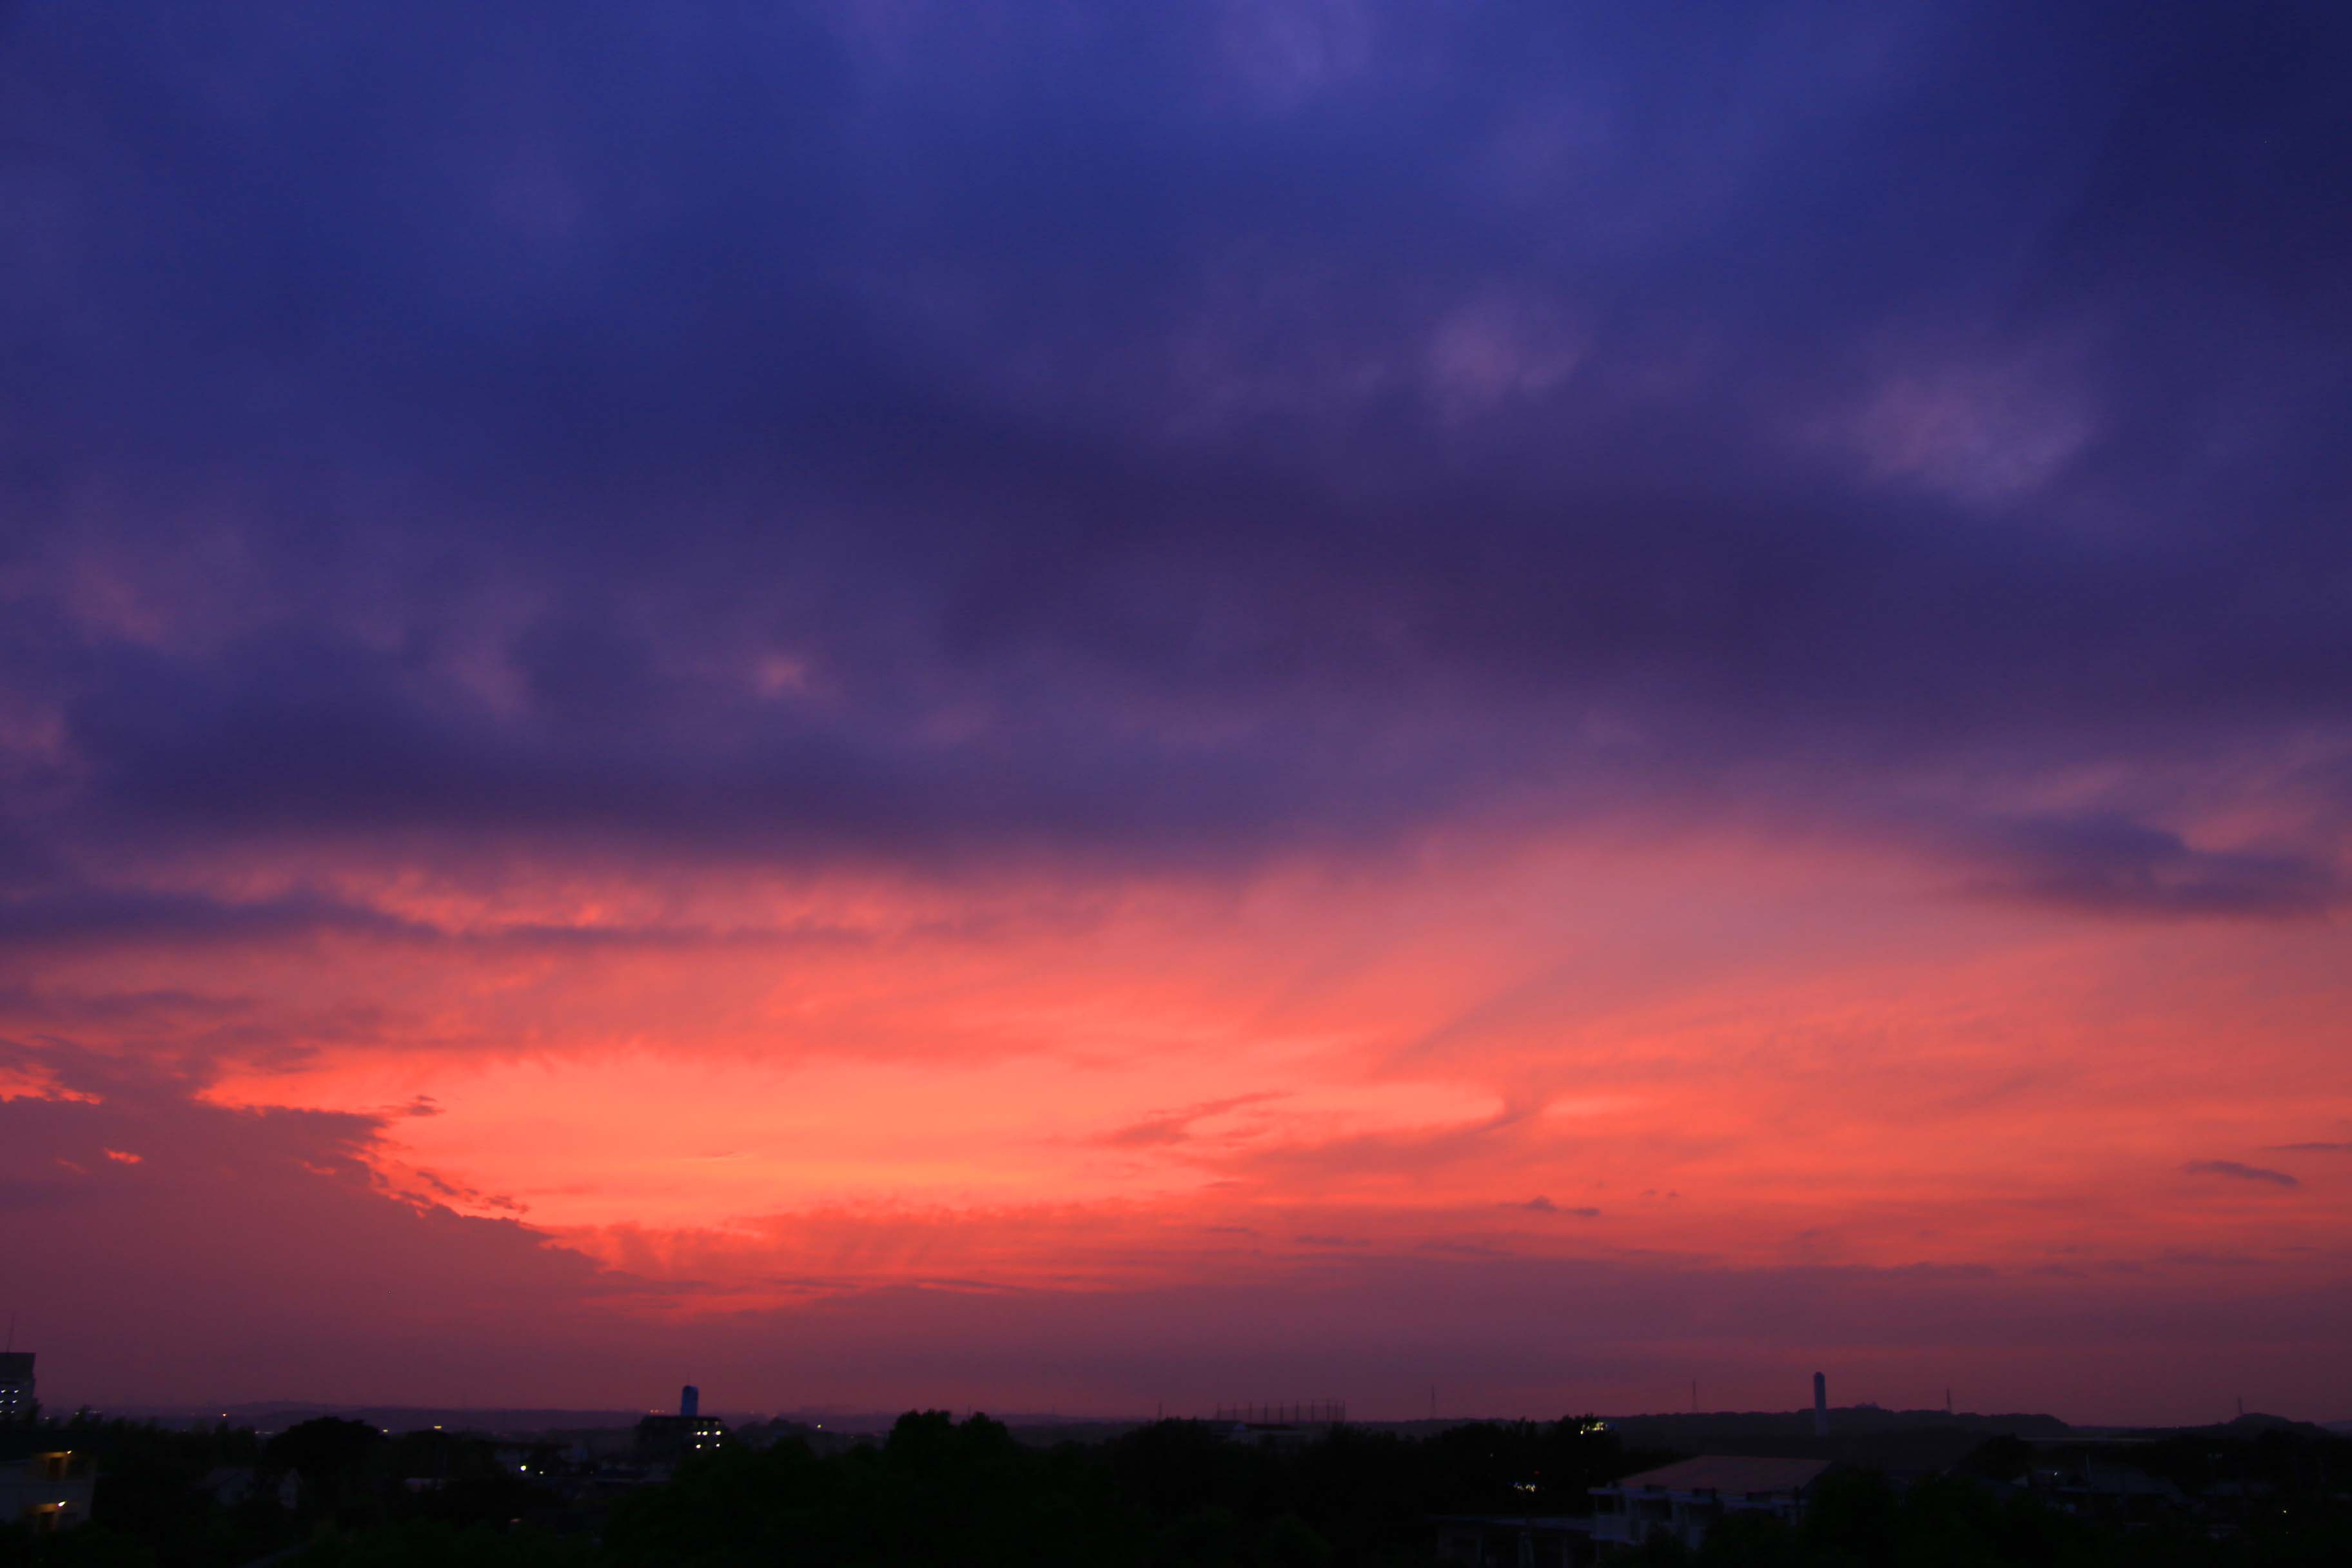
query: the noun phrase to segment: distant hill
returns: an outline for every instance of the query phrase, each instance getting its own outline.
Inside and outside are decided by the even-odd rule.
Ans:
[[[2308,1436],[2352,1436],[2352,1419],[2315,1424],[2253,1412],[2224,1423],[2179,1427],[2074,1426],[2051,1415],[2032,1413],[1956,1413],[1859,1405],[1829,1412],[1830,1437],[1814,1438],[1811,1410],[1649,1414],[1607,1417],[1610,1426],[1631,1448],[1842,1458],[1901,1469],[1940,1468],[1991,1436],[2010,1436],[2030,1441],[2198,1436],[2246,1441],[2273,1430]],[[123,1408],[103,1414],[159,1421],[172,1426],[207,1426],[221,1421],[269,1433],[327,1415],[359,1420],[396,1433],[438,1427],[502,1437],[628,1428],[648,1413],[643,1410],[422,1407],[269,1401],[208,1406]],[[1103,1442],[1145,1422],[1008,1411],[1000,1416],[1025,1445]],[[767,1421],[799,1423],[831,1433],[878,1435],[890,1429],[898,1412],[795,1410],[777,1415],[719,1413],[731,1426]],[[1469,1423],[1474,1418],[1354,1422],[1359,1426],[1418,1438]]]
[[[2352,1423],[2315,1424],[2267,1414],[2251,1412],[2225,1422],[2182,1427],[2116,1428],[2136,1435],[2158,1436],[2206,1436],[2245,1440],[2271,1432],[2287,1432],[2308,1437],[2326,1437],[2352,1432]]]
[[[2053,1415],[2025,1413],[1983,1414],[1923,1410],[1891,1410],[1874,1405],[1832,1408],[1827,1415],[1832,1436],[1874,1435],[1925,1430],[1972,1433],[1983,1437],[2008,1436],[2032,1440],[2063,1438],[2074,1429]],[[1792,1412],[1716,1412],[1658,1414],[1609,1418],[1610,1425],[1630,1441],[1682,1444],[1694,1436],[1759,1437],[1811,1438],[1813,1413],[1810,1408]]]
[[[283,1401],[233,1404],[215,1406],[126,1408],[105,1411],[105,1415],[155,1421],[173,1427],[208,1426],[219,1422],[265,1432],[280,1431],[307,1420],[329,1416],[359,1421],[395,1433],[439,1427],[495,1436],[532,1434],[553,1430],[588,1430],[631,1427],[648,1412],[533,1408],[472,1409],[454,1407],[410,1407]]]

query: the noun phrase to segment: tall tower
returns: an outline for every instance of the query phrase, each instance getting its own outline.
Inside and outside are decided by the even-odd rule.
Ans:
[[[1825,1437],[1829,1432],[1825,1374],[1817,1371],[1813,1375],[1813,1435],[1817,1437]]]
[[[698,1416],[698,1389],[697,1385],[688,1384],[682,1387],[679,1412],[681,1417],[690,1419]]]
[[[0,1352],[0,1423],[31,1417],[35,1393],[34,1353],[11,1352]]]

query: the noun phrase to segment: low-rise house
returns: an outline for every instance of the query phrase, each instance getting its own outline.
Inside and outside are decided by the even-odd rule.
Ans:
[[[91,1454],[53,1446],[56,1438],[46,1435],[26,1440],[20,1439],[0,1449],[0,1521],[26,1524],[38,1532],[73,1528],[88,1521],[94,1495],[97,1466]]]
[[[1446,1568],[1576,1568],[1591,1559],[1593,1520],[1584,1517],[1455,1515],[1434,1518],[1436,1561]]]
[[[1596,1503],[1591,1536],[1597,1544],[1638,1545],[1661,1533],[1673,1535],[1687,1547],[1697,1548],[1714,1524],[1732,1513],[1761,1514],[1791,1522],[1801,1517],[1815,1483],[1831,1467],[1829,1461],[1811,1458],[1702,1456],[1625,1478],[1611,1486],[1590,1489]]]
[[[2178,1487],[2135,1466],[2086,1450],[2077,1468],[2069,1473],[2062,1472],[2052,1491],[2060,1507],[2070,1513],[2117,1522],[2145,1521],[2183,1510],[2188,1500]]]

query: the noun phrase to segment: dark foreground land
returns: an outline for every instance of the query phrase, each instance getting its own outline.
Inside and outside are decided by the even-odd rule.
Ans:
[[[390,1436],[359,1421],[314,1419],[265,1439],[247,1430],[181,1431],[85,1418],[43,1425],[38,1439],[97,1456],[100,1477],[92,1523],[49,1537],[0,1528],[0,1564],[224,1568],[266,1560],[287,1568],[597,1568],[925,1564],[1309,1568],[1439,1563],[1444,1520],[1502,1521],[1489,1539],[1515,1563],[1508,1521],[1589,1514],[1588,1489],[1717,1442],[1703,1432],[1633,1426],[1631,1436],[1590,1422],[1474,1424],[1419,1436],[1345,1428],[1266,1444],[1201,1422],[1158,1422],[1094,1444],[1026,1445],[998,1422],[928,1413],[905,1415],[884,1438],[816,1451],[814,1433],[769,1432],[630,1477],[560,1450],[436,1430]],[[1977,1565],[2328,1565],[2352,1564],[2352,1439],[2278,1423],[2166,1435],[1986,1434],[1958,1427],[1887,1446],[1888,1464],[1872,1465],[1866,1443],[1851,1439],[1801,1523],[1727,1522],[1693,1555],[1668,1542],[1602,1557],[1602,1563],[1951,1568]]]

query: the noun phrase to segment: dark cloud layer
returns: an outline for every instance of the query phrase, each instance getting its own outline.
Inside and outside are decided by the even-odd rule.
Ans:
[[[1841,826],[1956,858],[1973,886],[2095,913],[2311,915],[2340,902],[2352,678],[2344,442],[2352,317],[2344,16],[2327,6],[1790,6],[1711,16],[1546,5],[1251,6],[1003,14],[839,5],[134,5],[12,9],[0,37],[0,872],[28,926],[227,916],[114,903],[85,885],[101,850],[372,841],[424,859],[509,848],[941,867],[1006,855],[1219,866],[1288,846],[1380,846],[1438,823],[1629,812]],[[2263,830],[2204,843],[2202,819],[2257,805]]]

